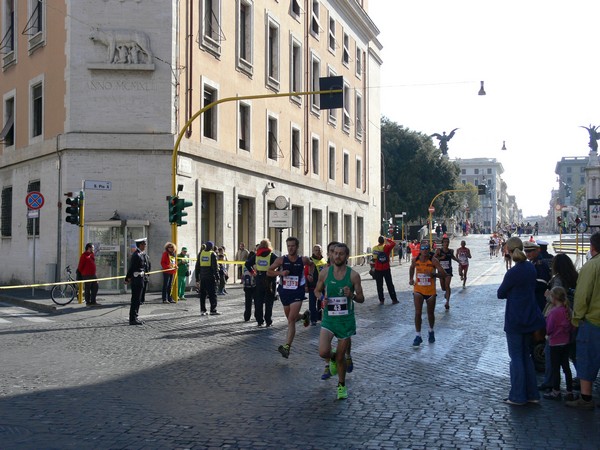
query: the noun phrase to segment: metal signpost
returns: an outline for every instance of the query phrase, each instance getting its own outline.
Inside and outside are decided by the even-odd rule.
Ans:
[[[40,210],[44,204],[44,198],[41,192],[33,191],[28,193],[25,200],[28,208],[27,217],[32,219],[33,243],[33,252],[32,275],[32,284],[35,284],[36,274],[35,268],[36,266],[36,221],[39,220],[39,216]],[[35,294],[35,289],[36,288],[32,287],[32,298]]]

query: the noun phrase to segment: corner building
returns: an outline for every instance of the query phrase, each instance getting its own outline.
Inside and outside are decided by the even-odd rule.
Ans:
[[[176,160],[177,184],[184,185],[180,197],[193,202],[185,219],[188,224],[178,228],[178,244],[195,254],[206,239],[225,245],[231,260],[240,241],[251,247],[263,237],[269,237],[277,251],[290,234],[300,238],[302,254],[310,254],[312,246],[336,239],[348,243],[353,254],[361,252],[376,240],[379,224],[380,169],[379,88],[379,72],[381,63],[377,29],[367,14],[367,1],[267,0],[199,0],[188,2],[149,0],[91,0],[40,2],[29,0],[2,0],[0,14],[2,40],[0,56],[1,131],[0,184],[2,191],[0,252],[6,268],[0,275],[0,284],[31,282],[34,250],[37,282],[55,281],[66,264],[76,265],[79,255],[79,228],[65,222],[64,192],[85,192],[85,240],[97,244],[98,276],[123,276],[134,239],[148,235],[150,256],[156,269],[164,244],[171,236],[166,197],[172,194],[172,153],[178,133],[191,116],[210,103],[224,98],[319,90],[319,77],[343,75],[344,109],[321,111],[319,97],[313,95],[227,101],[201,114],[185,131]],[[281,233],[268,225],[277,196],[291,211],[291,226]],[[40,191],[46,199],[37,219],[27,217],[26,197],[30,191]],[[122,283],[115,280],[101,283],[102,290],[122,290]]]

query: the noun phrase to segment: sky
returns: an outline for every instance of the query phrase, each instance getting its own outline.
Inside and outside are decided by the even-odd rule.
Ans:
[[[596,0],[502,0],[369,0],[368,13],[380,31],[378,38],[383,45],[380,87],[371,85],[369,89],[380,89],[382,115],[407,128],[428,134],[447,132],[459,128],[449,144],[448,154],[451,159],[481,157],[496,158],[504,168],[503,178],[509,195],[513,195],[524,216],[547,215],[552,189],[558,189],[556,166],[563,156],[589,156],[589,134],[579,126],[600,125],[600,1]],[[482,79],[485,83],[486,96],[477,96]],[[507,151],[501,150],[504,141]]]

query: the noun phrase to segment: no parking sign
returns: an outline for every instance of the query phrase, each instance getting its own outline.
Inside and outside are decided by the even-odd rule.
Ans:
[[[36,210],[41,209],[44,204],[44,198],[43,196],[40,192],[34,191],[27,193],[26,200],[26,202],[28,209]]]

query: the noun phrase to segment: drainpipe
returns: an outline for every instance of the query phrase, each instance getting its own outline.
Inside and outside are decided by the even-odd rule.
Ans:
[[[304,162],[305,160],[304,176],[308,175],[311,162],[309,159],[309,155],[311,155],[309,148],[311,144],[310,140],[309,125],[309,113],[311,101],[311,96],[305,96],[303,101],[304,103],[304,123],[305,145],[304,154],[305,152]],[[304,16],[305,24],[305,38],[304,36],[305,60],[305,82],[306,90],[310,90],[311,82],[309,78],[310,73],[309,70],[310,61],[309,40],[309,29],[310,23],[308,11],[309,11],[308,6],[309,0],[305,0],[305,12]]]
[[[193,100],[192,92],[193,88],[192,85],[193,81],[192,77],[193,65],[193,7],[194,1],[186,1],[186,15],[187,19],[186,24],[186,44],[185,59],[186,69],[185,104],[185,123],[189,122],[192,112],[192,98]],[[185,133],[185,138],[190,138],[192,134],[192,127],[191,123]]]
[[[58,168],[57,195],[57,234],[56,241],[57,245],[56,250],[56,255],[55,282],[60,279],[62,260],[61,256],[62,244],[62,229],[61,225],[62,211],[62,157],[60,150],[59,140],[62,134],[59,133],[56,138],[56,150],[58,161],[57,160]]]

